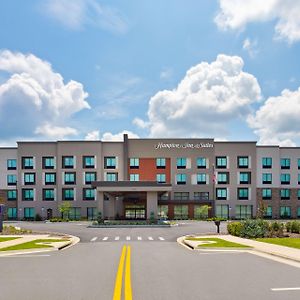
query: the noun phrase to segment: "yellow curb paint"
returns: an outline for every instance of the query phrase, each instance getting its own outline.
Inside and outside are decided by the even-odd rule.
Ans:
[[[130,246],[127,246],[127,254],[126,258],[125,273],[125,300],[132,300],[132,295],[131,278],[131,265],[130,267],[131,261],[130,263],[131,257],[131,250]]]
[[[122,251],[121,257],[120,258],[119,265],[116,278],[115,286],[114,291],[113,300],[121,300],[122,290],[122,280],[124,265],[125,258],[126,252],[126,247],[124,244]]]

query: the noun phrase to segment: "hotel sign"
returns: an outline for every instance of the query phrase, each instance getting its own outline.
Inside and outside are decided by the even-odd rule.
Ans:
[[[194,149],[209,148],[213,148],[213,144],[209,142],[193,143],[185,142],[187,143],[166,143],[160,142],[154,146],[156,150],[157,149]]]

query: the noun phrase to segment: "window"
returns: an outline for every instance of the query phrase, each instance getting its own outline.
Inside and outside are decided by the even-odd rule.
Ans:
[[[130,174],[130,181],[139,181],[139,174]]]
[[[95,189],[89,188],[84,188],[83,191],[83,200],[95,200]]]
[[[43,189],[43,200],[46,201],[53,201],[55,200],[55,196],[54,189]]]
[[[111,172],[107,173],[106,174],[106,181],[118,181],[118,173],[114,173]]]
[[[188,217],[188,205],[174,205],[174,219],[187,219]]]
[[[83,168],[95,168],[95,157],[93,156],[83,156]]]
[[[65,172],[64,175],[64,184],[76,184],[76,173],[74,172]]]
[[[66,189],[62,189],[62,192],[63,200],[71,201],[74,200],[74,190],[73,188],[70,188]]]
[[[11,174],[7,175],[7,185],[10,186],[16,186],[17,184],[17,175],[9,175]]]
[[[86,172],[85,175],[85,184],[90,184],[94,181],[96,181],[96,172]]]
[[[262,183],[265,184],[272,184],[272,174],[270,173],[263,173],[262,176]]]
[[[104,157],[104,168],[107,169],[116,169],[116,157]]]
[[[250,184],[251,182],[251,173],[249,172],[240,172],[239,181],[240,184]]]
[[[202,157],[198,157],[197,160],[197,168],[200,169],[205,169],[206,167],[206,158]]]
[[[289,200],[290,198],[290,190],[288,189],[281,189],[280,192],[280,196],[281,200]]]
[[[74,167],[74,157],[72,156],[63,156],[62,159],[62,168],[69,169],[75,168]]]
[[[281,184],[290,184],[290,174],[281,174],[280,176]]]
[[[81,208],[77,207],[71,207],[71,208],[68,214],[68,219],[73,220],[80,220],[81,216]]]
[[[298,169],[300,169],[300,158],[298,158]]]
[[[56,183],[56,173],[45,173],[45,185],[55,185]]]
[[[22,189],[22,200],[25,201],[33,201],[34,199],[34,190],[32,189]]]
[[[54,169],[55,167],[55,161],[54,157],[42,157],[42,161],[43,169]]]
[[[158,217],[162,219],[167,219],[168,217],[168,205],[158,205]]]
[[[298,184],[300,184],[300,174],[298,174]]]
[[[297,197],[299,201],[300,199],[300,189],[298,189],[297,192]]]
[[[35,217],[35,208],[31,208],[25,207],[24,210],[24,219],[29,220],[33,220]]]
[[[138,169],[139,167],[139,158],[130,158],[130,169]]]
[[[272,158],[270,157],[263,157],[262,160],[262,168],[268,169],[266,168],[272,168]]]
[[[270,200],[272,197],[272,190],[270,189],[262,189],[262,199],[266,200]]]
[[[12,220],[17,219],[17,208],[13,207],[8,207],[7,210],[7,216],[8,220]]]
[[[97,218],[97,213],[98,215],[97,208],[95,207],[88,207],[87,210],[87,216],[88,220],[96,220]]]
[[[248,188],[238,188],[238,199],[241,200],[248,200],[249,198],[249,192]]]
[[[166,167],[166,158],[156,158],[156,165],[157,169],[165,169]]]
[[[229,184],[229,172],[218,172],[217,177],[217,183],[220,184]]]
[[[194,192],[194,200],[201,200],[208,201],[209,199],[209,192]]]
[[[17,168],[17,160],[15,159],[8,159],[7,162],[7,170],[16,170]]]
[[[298,207],[297,210],[297,218],[300,218],[300,207]]]
[[[177,165],[177,169],[185,169],[186,167],[186,165],[187,159],[182,157],[181,158],[177,158],[176,165]]]
[[[291,216],[291,207],[289,206],[280,206],[280,217],[283,218],[290,218]]]
[[[272,206],[267,206],[264,212],[264,217],[267,218],[272,218]]]
[[[189,192],[174,192],[174,200],[189,200]]]
[[[34,185],[35,183],[35,173],[24,173],[24,185]]]
[[[166,183],[166,174],[157,174],[156,177],[156,181],[159,183]]]
[[[252,216],[252,205],[236,205],[236,214],[235,214],[237,219],[244,219],[251,218]]]
[[[22,157],[22,169],[33,169],[33,157]]]
[[[186,183],[187,178],[186,174],[176,174],[176,184],[181,185],[185,185]]]
[[[225,188],[217,188],[216,191],[216,199],[219,200],[227,200],[227,189]]]
[[[197,184],[206,184],[206,174],[204,173],[198,173],[197,176]]]
[[[216,168],[227,168],[227,157],[223,156],[219,156],[221,157],[216,157]]]
[[[7,193],[7,200],[9,201],[13,201],[17,200],[17,190],[8,190]]]
[[[223,218],[228,219],[229,217],[229,206],[227,205],[216,205],[216,217],[221,218]]]
[[[237,161],[238,168],[248,168],[249,166],[249,160],[248,156],[238,156],[238,163]]]
[[[281,158],[280,162],[281,166],[281,169],[290,169],[290,159],[288,158]]]
[[[159,194],[158,196],[158,200],[169,200],[169,193],[167,192],[162,193],[164,194]]]

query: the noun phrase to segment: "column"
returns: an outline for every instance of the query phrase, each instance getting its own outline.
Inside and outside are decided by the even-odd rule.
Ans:
[[[98,192],[97,198],[98,200],[98,212],[101,212],[102,214],[102,218],[104,218],[104,193],[102,192]]]
[[[154,214],[154,216],[157,220],[158,214],[158,201],[157,192],[147,192],[147,219],[150,219],[151,213],[152,211]]]

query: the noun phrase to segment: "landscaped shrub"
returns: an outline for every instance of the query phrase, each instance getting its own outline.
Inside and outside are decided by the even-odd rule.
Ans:
[[[232,222],[227,225],[227,227],[228,233],[235,236],[240,236],[241,231],[242,227],[243,227],[241,222]]]
[[[35,217],[35,221],[42,221],[42,217],[38,214],[36,214]]]
[[[267,236],[268,232],[269,224],[267,221],[260,219],[248,219],[246,220],[241,222],[242,224],[242,226],[240,234],[241,237],[250,238],[256,238],[263,237]]]
[[[276,221],[269,223],[269,226],[267,236],[270,237],[283,237],[284,235],[284,223]]]
[[[300,233],[300,222],[298,221],[292,221],[291,224],[291,232],[294,233]]]
[[[291,222],[287,222],[285,225],[286,229],[287,232],[291,232]]]

